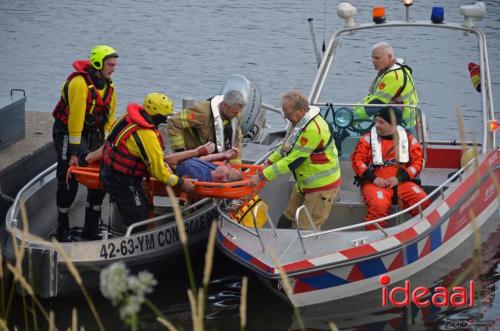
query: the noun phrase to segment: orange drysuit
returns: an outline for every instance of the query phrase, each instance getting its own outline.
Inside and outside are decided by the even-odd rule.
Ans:
[[[426,194],[422,188],[411,180],[417,176],[423,167],[423,158],[421,146],[415,138],[408,133],[409,162],[403,164],[395,162],[397,146],[391,136],[385,137],[381,137],[380,142],[383,160],[386,165],[382,166],[373,166],[371,137],[370,132],[360,139],[354,152],[351,157],[352,166],[356,175],[362,178],[361,187],[365,201],[367,205],[367,214],[364,220],[368,221],[383,217],[388,215],[392,202],[393,194],[397,194],[398,199],[402,201],[405,208],[414,204],[426,196]],[[372,183],[378,177],[386,179],[393,176],[397,177],[399,184],[393,188],[382,188]],[[369,230],[376,229],[375,225],[367,225],[365,229]],[[430,202],[426,201],[422,206],[424,208],[428,206]],[[418,213],[418,209],[413,209],[412,214],[414,215]],[[385,222],[380,222],[380,226],[385,226]]]

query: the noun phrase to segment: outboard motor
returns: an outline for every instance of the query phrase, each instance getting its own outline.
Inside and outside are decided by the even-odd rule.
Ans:
[[[224,84],[220,94],[223,94],[231,90],[236,90],[242,93],[246,102],[246,106],[243,111],[240,118],[240,126],[244,137],[252,139],[256,138],[258,134],[263,126],[263,120],[261,112],[261,93],[258,86],[244,76],[238,74],[234,74],[228,78]],[[233,142],[237,140],[237,130],[232,130],[235,136],[231,138]],[[233,128],[237,125],[236,119],[232,122]]]

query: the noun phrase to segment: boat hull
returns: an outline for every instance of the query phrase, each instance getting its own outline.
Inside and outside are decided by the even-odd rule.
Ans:
[[[114,236],[101,240],[60,243],[60,247],[64,254],[49,242],[30,238],[26,242],[22,242],[22,222],[16,220],[22,218],[20,211],[16,209],[12,215],[9,209],[6,225],[2,230],[2,252],[6,260],[12,262],[16,260],[16,252],[14,248],[24,247],[23,274],[30,282],[36,293],[42,297],[51,297],[64,295],[81,290],[70,271],[69,264],[73,265],[79,273],[86,288],[91,289],[99,286],[98,278],[100,270],[117,261],[123,261],[130,270],[164,270],[185,265],[182,258],[183,250],[174,216],[172,215],[138,232],[133,232],[128,236]],[[57,214],[55,206],[55,172],[50,172],[24,193],[23,199],[30,233],[46,240],[55,229]],[[211,222],[217,217],[216,204],[208,198],[197,203],[184,218],[184,226],[186,231],[188,244],[192,252],[207,242]],[[72,208],[77,223],[83,224],[85,197],[84,190],[80,190]],[[107,219],[111,213],[108,202],[104,202],[103,219]]]
[[[220,220],[218,236],[218,245],[227,256],[257,272],[260,278],[264,279],[280,296],[285,297],[296,307],[308,306],[354,296],[379,290],[383,287],[378,280],[381,275],[389,275],[392,284],[408,279],[429,266],[449,258],[457,247],[472,236],[485,225],[498,224],[500,219],[499,210],[499,201],[496,184],[500,181],[500,151],[494,150],[482,158],[479,166],[465,176],[457,183],[446,190],[426,211],[425,216],[412,226],[375,242],[363,244],[322,256],[315,256],[282,266],[287,273],[292,289],[292,293],[285,293],[277,265],[271,265],[256,258],[256,254],[243,250],[231,236],[231,223]]]

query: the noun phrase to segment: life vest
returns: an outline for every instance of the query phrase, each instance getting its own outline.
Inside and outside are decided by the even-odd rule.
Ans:
[[[315,117],[319,115],[320,111],[319,107],[315,106],[310,106],[309,110],[306,114],[287,134],[280,149],[280,152],[283,157],[287,156],[292,149],[296,142],[302,132],[306,127]],[[333,137],[332,131],[328,122],[327,121],[330,131],[330,137],[327,143],[325,145],[322,141],[320,144],[311,154],[311,159],[314,164],[322,152],[328,147],[332,141]]]
[[[161,135],[154,125],[149,123],[141,114],[143,107],[136,104],[130,104],[127,108],[127,114],[121,116],[113,126],[104,147],[104,155],[103,160],[105,164],[113,169],[126,175],[140,177],[144,177],[149,175],[148,169],[149,161],[142,143],[136,131],[140,129],[149,129],[154,131],[162,148],[164,147],[163,140]],[[140,157],[131,154],[126,145],[127,139],[132,136],[135,140],[141,155]]]
[[[271,154],[267,160],[271,165],[263,170],[263,174],[268,181],[272,180],[291,171],[296,181],[296,188],[298,192],[307,193],[330,189],[340,185],[340,169],[337,150],[333,142],[332,131],[327,121],[318,113],[318,108],[310,105],[310,109],[306,114],[295,126],[293,129],[289,129],[286,139],[280,148]],[[318,143],[311,144],[309,140],[313,138],[320,138]],[[292,159],[288,157],[296,151],[298,156]]]
[[[223,152],[231,147],[233,143],[238,137],[233,137],[233,135],[238,133],[238,128],[234,128],[231,122],[225,125],[219,110],[219,106],[223,100],[223,95],[215,95],[210,101],[210,106],[214,122],[215,144],[219,153]],[[229,138],[229,143],[226,143],[226,136],[228,140]]]
[[[84,125],[84,131],[102,129],[107,120],[109,115],[111,99],[114,91],[113,86],[107,83],[105,85],[105,90],[102,97],[97,91],[91,76],[88,71],[91,67],[90,61],[85,60],[74,61],[73,66],[76,71],[70,74],[67,78],[63,88],[63,92],[59,101],[52,112],[54,118],[62,122],[67,126],[68,125],[69,109],[69,100],[68,91],[70,81],[77,76],[81,76],[84,78],[88,88],[86,111]]]
[[[412,76],[412,71],[410,67],[402,62],[395,62],[392,66],[378,75],[372,83],[370,87],[368,96],[364,99],[363,103],[368,104],[376,103],[391,104],[418,105],[418,96],[415,89],[415,85]],[[416,124],[415,110],[410,107],[403,107],[403,117],[406,127],[414,127]],[[403,81],[395,94],[384,92],[388,89],[387,84],[391,84],[397,82],[399,85],[399,79],[395,80],[391,79],[391,76],[398,77],[398,73],[401,73]],[[353,107],[353,111],[358,119],[368,119],[369,117],[364,107]],[[402,59],[398,59],[398,61],[402,61]]]
[[[379,141],[379,137],[374,126],[371,130],[370,137],[371,143],[372,157],[373,163],[369,166],[372,168],[382,166],[390,166],[399,163],[409,163],[409,150],[408,137],[405,129],[398,125],[397,127],[398,137],[398,143],[396,147],[397,149],[396,156],[397,154],[397,159],[385,160],[383,158],[381,145]]]
[[[267,214],[269,207],[267,203],[260,199],[258,194],[248,201],[235,213],[234,218],[238,223],[246,227],[255,227],[262,228],[267,222]],[[257,212],[254,224],[254,210],[260,205],[262,205]]]

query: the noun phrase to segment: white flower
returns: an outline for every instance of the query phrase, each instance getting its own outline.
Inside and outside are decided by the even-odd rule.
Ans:
[[[142,271],[136,276],[131,275],[128,269],[123,262],[117,262],[102,270],[100,276],[100,288],[103,296],[110,300],[114,306],[119,306],[120,312],[120,317],[128,323],[136,323],[136,318],[145,299],[145,295],[153,292],[153,287],[158,283],[152,274],[146,271]]]
[[[141,271],[138,275],[138,277],[133,276],[128,278],[128,287],[130,291],[137,295],[144,295],[153,292],[153,287],[158,283],[152,274],[146,271]]]
[[[140,310],[141,305],[144,301],[144,297],[142,296],[131,295],[125,300],[125,304],[121,307],[120,308],[120,316],[122,319],[126,319],[126,318],[137,314]]]
[[[127,283],[127,279],[129,275],[129,271],[123,262],[118,262],[112,264],[108,267],[102,270],[100,276],[100,288],[103,295],[112,302],[113,306],[117,306],[124,298],[128,289]]]

